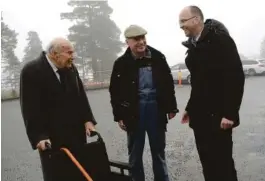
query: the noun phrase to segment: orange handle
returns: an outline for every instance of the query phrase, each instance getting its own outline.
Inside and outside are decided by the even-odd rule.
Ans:
[[[93,181],[92,179],[85,170],[82,166],[69,150],[66,148],[61,148],[61,150],[65,152],[73,162],[78,168],[87,180],[88,181]]]

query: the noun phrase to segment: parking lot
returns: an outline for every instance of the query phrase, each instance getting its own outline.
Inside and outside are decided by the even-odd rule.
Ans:
[[[250,77],[246,79],[245,92],[240,114],[241,118],[241,124],[234,132],[234,145],[235,161],[240,181],[265,181],[265,76],[259,77]],[[26,136],[24,124],[22,119],[18,100],[2,102],[2,118],[1,116],[2,132],[2,181],[41,181],[42,175],[37,151],[32,150]],[[180,124],[180,120],[181,113],[168,123],[166,155],[170,174],[171,181],[203,181],[200,162],[199,162],[196,148],[194,144],[193,131],[186,125]],[[119,129],[118,125],[113,122],[112,110],[109,101],[109,94],[107,90],[99,90],[97,91],[89,91],[87,94],[96,118],[98,122],[97,128],[101,134],[106,144],[109,157],[114,160],[127,161],[126,134]],[[185,107],[190,91],[189,84],[182,87],[176,86],[176,95],[179,108],[182,112]],[[153,177],[152,172],[152,162],[148,143],[145,148],[144,159],[147,181],[151,181]]]

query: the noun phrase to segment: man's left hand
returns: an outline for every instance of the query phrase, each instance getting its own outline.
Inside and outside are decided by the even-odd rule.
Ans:
[[[91,122],[89,121],[85,123],[86,134],[89,136],[91,135],[91,131],[96,131],[94,124]]]
[[[169,120],[173,119],[176,115],[176,113],[170,113],[169,112],[168,117]]]
[[[225,130],[231,128],[233,126],[234,122],[225,118],[222,118],[221,124],[220,127]]]

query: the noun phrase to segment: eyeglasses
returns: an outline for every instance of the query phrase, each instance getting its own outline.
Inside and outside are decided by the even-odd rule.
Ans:
[[[181,19],[179,22],[179,24],[183,24],[188,21],[194,18],[198,18],[195,16],[192,17],[187,19]]]

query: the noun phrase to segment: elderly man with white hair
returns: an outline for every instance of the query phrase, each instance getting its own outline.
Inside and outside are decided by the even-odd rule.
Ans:
[[[46,51],[42,52],[40,56],[26,64],[21,71],[20,88],[20,98],[21,108],[27,135],[32,147],[34,150],[38,149],[40,154],[44,178],[45,181],[49,181],[54,179],[49,164],[49,158],[45,151],[46,149],[46,143],[51,144],[52,148],[56,150],[63,146],[74,149],[82,145],[86,142],[86,135],[96,130],[94,126],[96,123],[82,83],[77,70],[73,64],[73,58],[74,50],[72,44],[67,40],[63,38],[55,38],[49,45]]]

